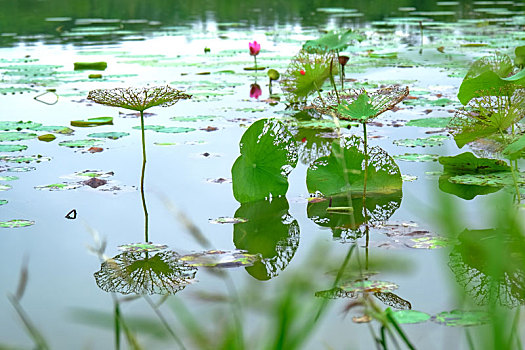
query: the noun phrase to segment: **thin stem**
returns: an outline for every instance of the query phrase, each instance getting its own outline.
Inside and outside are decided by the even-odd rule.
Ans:
[[[149,218],[147,209],[146,205],[144,187],[144,183],[146,164],[146,154],[145,133],[144,118],[144,114],[143,110],[140,111],[141,125],[142,147],[142,154],[143,158],[141,178],[141,183],[140,188],[141,192],[142,204],[144,212],[145,220],[145,232],[144,234],[145,238],[145,242],[149,242],[148,228]]]
[[[118,301],[114,300],[114,318],[115,338],[115,348],[116,350],[120,350],[120,333],[121,335],[120,326],[120,317],[121,319],[120,311],[120,307]]]
[[[257,61],[256,57],[258,56],[254,55],[255,69],[255,75],[257,75]]]
[[[326,108],[326,105],[323,98],[317,85],[314,80],[313,84],[316,89],[317,92],[320,100],[321,100],[322,103],[324,108]]]
[[[144,298],[150,306],[154,311],[166,329],[177,343],[178,344],[180,348],[185,350],[186,348],[180,339],[171,328],[167,321],[156,305],[155,305],[151,299],[148,295],[145,295]]]
[[[338,104],[342,103],[341,102],[340,99],[335,82],[333,75],[333,57],[330,62],[330,81],[333,87],[337,98]]]
[[[517,198],[518,205],[519,204],[521,203],[521,197],[519,189],[517,175],[516,176],[517,164],[517,160],[516,163],[516,169],[513,165],[513,164],[512,160],[509,160],[513,180]]]

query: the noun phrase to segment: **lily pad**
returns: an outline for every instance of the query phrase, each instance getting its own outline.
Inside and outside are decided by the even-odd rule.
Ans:
[[[449,138],[444,135],[434,135],[426,138],[404,139],[394,140],[393,143],[398,146],[411,147],[424,147],[443,146],[443,141]]]
[[[171,120],[179,122],[189,122],[208,121],[213,121],[216,119],[222,119],[222,117],[216,116],[176,116],[169,119]]]
[[[479,195],[484,195],[493,193],[501,190],[502,186],[497,187],[495,186],[489,186],[471,185],[473,184],[466,185],[458,183],[453,183],[449,181],[451,175],[447,174],[439,177],[438,184],[441,191],[455,195],[461,198],[466,200],[470,200],[474,198]]]
[[[36,138],[38,135],[33,133],[21,132],[0,132],[0,142],[9,141],[18,141],[32,139]]]
[[[288,188],[287,176],[296,165],[298,157],[295,143],[292,135],[281,122],[271,119],[262,119],[252,124],[243,135],[240,142],[240,155],[232,167],[233,196],[241,203],[263,199],[272,196],[276,197],[285,195]]]
[[[29,147],[25,145],[10,145],[0,144],[0,152],[14,152],[23,151],[27,149]]]
[[[16,176],[0,176],[0,181],[10,181],[17,180],[20,179]]]
[[[11,189],[13,187],[9,185],[0,184],[0,191],[6,191]]]
[[[33,221],[22,219],[12,219],[14,220],[6,221],[0,221],[0,227],[5,228],[16,228],[32,226],[36,223]]]
[[[135,243],[122,245],[118,246],[118,249],[125,252],[151,252],[163,250],[167,249],[168,247],[167,245],[163,245],[150,243],[149,242],[147,243]]]
[[[64,146],[70,148],[78,148],[91,147],[98,146],[103,143],[99,140],[95,139],[84,139],[82,140],[71,140],[63,141],[59,143],[60,146]]]
[[[223,268],[232,267],[251,266],[260,258],[256,255],[248,254],[243,251],[235,250],[236,251],[231,251],[209,250],[209,251],[181,256],[180,260],[184,261],[188,266],[199,267],[216,267]]]
[[[412,242],[407,244],[410,248],[423,249],[434,249],[446,247],[452,245],[453,243],[452,241],[444,237],[421,237],[419,238],[414,238],[410,240]]]
[[[444,169],[444,172],[451,174],[485,174],[499,172],[506,172],[510,171],[510,167],[503,161],[498,159],[480,158],[476,157],[472,152],[465,152],[455,156],[445,156],[439,157],[439,163],[443,165]]]
[[[4,199],[0,200],[0,205],[4,205],[8,203],[8,201],[6,200],[2,200]]]
[[[166,133],[184,133],[191,132],[196,130],[195,128],[185,127],[167,127],[159,125],[147,125],[146,127],[145,125],[145,130],[152,130],[157,132]],[[139,130],[142,128],[139,126],[134,126],[133,129]]]
[[[101,133],[94,133],[86,135],[89,137],[98,138],[106,138],[114,140],[116,140],[118,139],[129,135],[129,133],[125,132],[105,132]]]
[[[86,170],[78,172],[77,172],[72,176],[77,177],[79,177],[84,178],[82,177],[97,178],[104,178],[113,176],[114,174],[113,172],[109,172],[94,170]]]
[[[450,117],[430,117],[432,118],[428,118],[414,119],[409,121],[404,125],[409,126],[423,127],[430,128],[446,128],[448,125],[451,119]]]
[[[420,311],[412,310],[399,310],[395,311],[392,311],[392,315],[395,321],[399,324],[411,324],[422,323],[428,321],[432,317],[428,314]]]
[[[8,131],[11,130],[16,130],[31,129],[33,128],[42,126],[42,124],[33,122],[31,121],[26,122],[20,121],[0,121],[0,130]]]
[[[35,131],[39,131],[55,133],[59,134],[68,135],[73,134],[74,130],[68,127],[62,126],[44,126],[41,125],[37,126],[33,126],[26,128]]]
[[[451,183],[458,184],[469,185],[486,186],[497,187],[506,186],[510,186],[514,185],[514,181],[511,172],[500,172],[499,173],[479,174],[470,174],[458,175],[450,177],[449,180]],[[523,185],[525,182],[525,174],[518,174],[518,178],[517,181],[519,185]]]
[[[61,191],[66,190],[70,190],[82,187],[82,184],[74,183],[54,183],[56,184],[43,185],[35,186],[34,188],[38,190]]]
[[[418,98],[416,99],[405,99],[402,104],[413,106],[439,106],[443,107],[452,106],[458,102],[451,100],[447,98],[441,98],[433,100],[425,98]]]
[[[56,139],[56,136],[52,134],[46,134],[38,136],[38,140],[46,142],[50,142]]]
[[[228,217],[220,217],[216,219],[210,219],[209,221],[210,223],[219,224],[232,224],[243,223],[247,222],[247,220],[243,218],[239,218],[233,217],[234,218]]]
[[[98,117],[94,118],[90,118],[86,120],[78,120],[72,121],[70,122],[71,126],[80,127],[91,127],[103,125],[112,125],[113,123],[113,118],[111,117]]]
[[[40,155],[33,155],[31,156],[0,156],[0,161],[10,162],[15,163],[30,163],[35,162],[37,163],[45,161],[48,161],[52,158],[42,156]]]
[[[339,286],[339,289],[345,292],[360,293],[390,292],[397,289],[398,285],[394,283],[385,281],[367,280],[358,281],[360,280],[343,284],[343,285]]]
[[[393,158],[397,160],[416,162],[428,162],[437,161],[439,157],[439,155],[433,154],[428,154],[408,153],[404,153],[406,154],[398,155],[394,155]]]
[[[432,318],[432,321],[443,325],[456,327],[461,326],[471,326],[482,325],[487,323],[491,320],[490,316],[487,312],[481,311],[471,311],[453,310],[439,313]]]

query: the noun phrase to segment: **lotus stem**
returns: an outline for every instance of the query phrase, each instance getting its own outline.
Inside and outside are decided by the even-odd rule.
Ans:
[[[257,61],[256,57],[258,56],[254,55],[255,69],[255,73],[257,76]]]
[[[143,160],[142,164],[141,181],[140,188],[141,192],[142,204],[144,212],[145,220],[145,231],[144,235],[145,243],[149,241],[148,227],[149,219],[146,203],[145,197],[144,186],[145,173],[146,165],[146,152],[145,135],[144,114],[143,110],[140,111],[141,125],[142,149]]]
[[[316,90],[318,94],[319,98],[321,101],[324,107],[326,108],[326,105],[324,99],[323,99],[319,89],[317,85],[314,80],[313,84],[316,89]]]
[[[331,59],[330,64],[330,81],[333,87],[337,98],[338,104],[342,103],[341,102],[340,99],[335,82],[334,78],[333,77],[333,59]]]

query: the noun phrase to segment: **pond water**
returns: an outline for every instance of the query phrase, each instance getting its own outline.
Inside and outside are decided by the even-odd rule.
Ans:
[[[499,200],[512,201],[513,192],[506,189],[478,196],[447,189],[437,156],[451,156],[473,149],[478,156],[490,153],[481,146],[459,148],[443,123],[435,127],[422,127],[412,120],[450,118],[461,105],[456,93],[473,60],[499,51],[511,55],[524,41],[525,13],[521,2],[504,1],[424,2],[357,2],[355,8],[334,1],[320,7],[313,2],[289,1],[283,9],[270,2],[265,8],[254,2],[201,2],[170,4],[164,2],[114,1],[63,4],[35,1],[24,6],[17,2],[2,1],[0,44],[0,123],[4,128],[0,145],[21,145],[21,150],[1,153],[0,221],[5,226],[22,219],[27,226],[0,228],[5,249],[0,260],[1,295],[14,295],[27,267],[27,283],[19,302],[10,297],[0,298],[0,348],[28,348],[38,343],[35,328],[53,349],[128,347],[128,338],[135,338],[143,348],[216,348],[238,348],[241,336],[246,348],[365,349],[375,348],[374,334],[379,335],[378,322],[363,323],[362,297],[382,309],[421,311],[429,316],[424,323],[401,325],[410,342],[418,349],[468,348],[465,328],[439,324],[439,313],[456,309],[479,310],[475,305],[464,306],[459,281],[465,278],[454,266],[454,245],[444,243],[443,202],[458,216],[457,227],[471,230],[492,228],[491,210]],[[331,30],[358,30],[364,38],[341,51],[351,58],[345,69],[345,87],[372,89],[391,85],[408,86],[411,94],[393,110],[383,113],[367,125],[368,147],[381,147],[381,157],[400,169],[403,191],[370,197],[367,208],[373,217],[351,225],[347,214],[327,212],[328,203],[311,199],[306,173],[314,160],[330,154],[336,130],[331,119],[303,106],[290,106],[280,80],[269,86],[268,69],[279,70],[282,79],[304,43]],[[289,186],[284,197],[241,203],[233,195],[232,166],[240,155],[239,142],[251,124],[263,117],[281,121],[293,138],[299,161],[288,177]],[[147,164],[143,171],[140,112],[98,104],[86,98],[90,90],[134,87],[138,89],[167,85],[193,95],[167,108],[154,107],[144,112]],[[161,252],[121,252],[120,246],[145,241],[145,230],[151,243],[168,246]],[[245,70],[255,64],[247,45],[255,40],[262,45],[256,64],[266,70]],[[350,285],[357,280],[390,282],[386,285],[373,284],[364,295]],[[74,70],[74,62],[107,62],[106,69]],[[78,121],[111,116],[112,124],[80,127]],[[323,298],[342,274],[347,289]],[[341,129],[342,137],[363,136],[361,125]],[[48,143],[36,137],[48,134],[56,136]],[[487,326],[468,327],[474,335]],[[512,295],[512,307],[524,302]],[[145,297],[130,298],[138,293],[153,293]],[[208,255],[199,259],[194,254],[207,251]],[[308,328],[319,309],[320,318]],[[144,178],[144,199],[141,192],[141,174]],[[220,266],[211,268],[198,266],[207,263]],[[30,327],[19,318],[23,312]],[[115,316],[116,304],[122,318]],[[322,89],[330,90],[329,80]]]

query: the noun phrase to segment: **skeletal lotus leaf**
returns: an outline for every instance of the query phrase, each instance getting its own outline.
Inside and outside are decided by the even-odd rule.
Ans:
[[[191,96],[169,86],[156,86],[144,88],[125,88],[103,89],[98,89],[90,91],[87,98],[97,103],[105,105],[139,111],[143,111],[152,107],[159,106],[165,107],[170,106],[182,99],[189,99]]]

